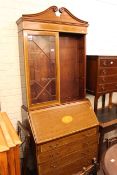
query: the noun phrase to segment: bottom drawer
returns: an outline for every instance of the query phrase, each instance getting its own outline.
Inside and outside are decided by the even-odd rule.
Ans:
[[[90,155],[90,161],[86,161],[87,157],[85,159],[85,157],[78,160],[72,162],[72,163],[62,167],[57,166],[59,167],[48,170],[50,171],[45,172],[41,169],[42,168],[38,166],[39,175],[71,175],[76,173],[82,170],[83,167],[85,167],[89,166],[92,162],[92,158]]]
[[[91,164],[91,162],[92,158],[97,157],[97,146],[98,146],[96,142],[94,145],[92,145],[89,149],[83,148],[86,150],[81,150],[81,151],[79,150],[78,152],[74,152],[73,154],[66,156],[60,159],[54,159],[50,162],[48,162],[38,165],[39,171],[39,175],[51,175],[49,174],[54,175],[54,174],[59,175],[67,175],[71,174],[70,175],[77,172],[81,170],[83,166],[87,166]]]
[[[99,84],[98,87],[98,92],[106,92],[117,91],[117,83],[113,83],[111,84]]]

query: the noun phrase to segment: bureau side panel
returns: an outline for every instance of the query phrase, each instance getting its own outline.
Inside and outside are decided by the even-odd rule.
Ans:
[[[86,88],[87,92],[93,95],[95,95],[96,91],[97,81],[97,72],[98,62],[97,57],[89,56],[87,56],[87,62],[86,73],[87,71],[86,76]]]
[[[18,33],[19,48],[19,55],[20,69],[21,84],[22,96],[22,104],[25,109],[27,109],[27,104],[26,91],[26,87],[25,72],[25,66],[24,62],[25,64],[24,57],[24,47],[23,36],[23,32],[22,31]],[[23,120],[27,119],[27,112],[22,108],[21,112],[22,111]]]

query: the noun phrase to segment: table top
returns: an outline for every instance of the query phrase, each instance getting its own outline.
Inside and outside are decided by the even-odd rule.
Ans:
[[[103,158],[102,165],[103,168],[106,175],[117,175],[117,144],[116,144],[112,146],[106,151],[106,152]]]
[[[117,106],[113,105],[111,109],[110,109],[107,107],[103,109],[102,108],[97,110],[97,117],[100,124],[100,126],[104,127],[102,128],[107,127],[111,125],[116,124],[117,124]]]

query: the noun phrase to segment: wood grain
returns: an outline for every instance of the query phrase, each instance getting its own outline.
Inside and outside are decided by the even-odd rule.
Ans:
[[[13,126],[6,113],[4,112],[0,112],[0,174],[3,175],[20,175],[20,159],[19,150],[19,146],[21,143],[21,142]]]

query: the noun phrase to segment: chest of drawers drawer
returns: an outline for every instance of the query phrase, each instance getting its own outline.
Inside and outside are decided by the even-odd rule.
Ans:
[[[98,76],[103,76],[116,75],[117,77],[117,67],[113,68],[99,68]]]
[[[115,75],[111,76],[113,75],[109,76],[100,76],[98,79],[98,84],[102,84],[115,83],[117,82],[117,76]]]
[[[86,166],[90,164],[89,162],[85,163],[87,162],[84,162],[84,160],[79,158],[78,160],[74,161],[73,161],[70,163],[61,167],[60,167],[56,164],[51,165],[51,167],[50,169],[47,165],[43,166],[38,166],[39,174],[44,175],[69,175],[77,173],[81,168],[78,168],[82,166],[83,168],[84,164]],[[45,168],[46,166],[46,170]],[[77,168],[77,172],[76,170]]]
[[[108,59],[110,58],[105,58],[101,59],[100,57],[100,66],[103,67],[117,67],[117,59],[112,58]]]
[[[99,84],[97,89],[99,89],[97,91],[101,93],[104,92],[102,93],[114,92],[112,91],[117,91],[117,83],[113,83],[109,84]]]

